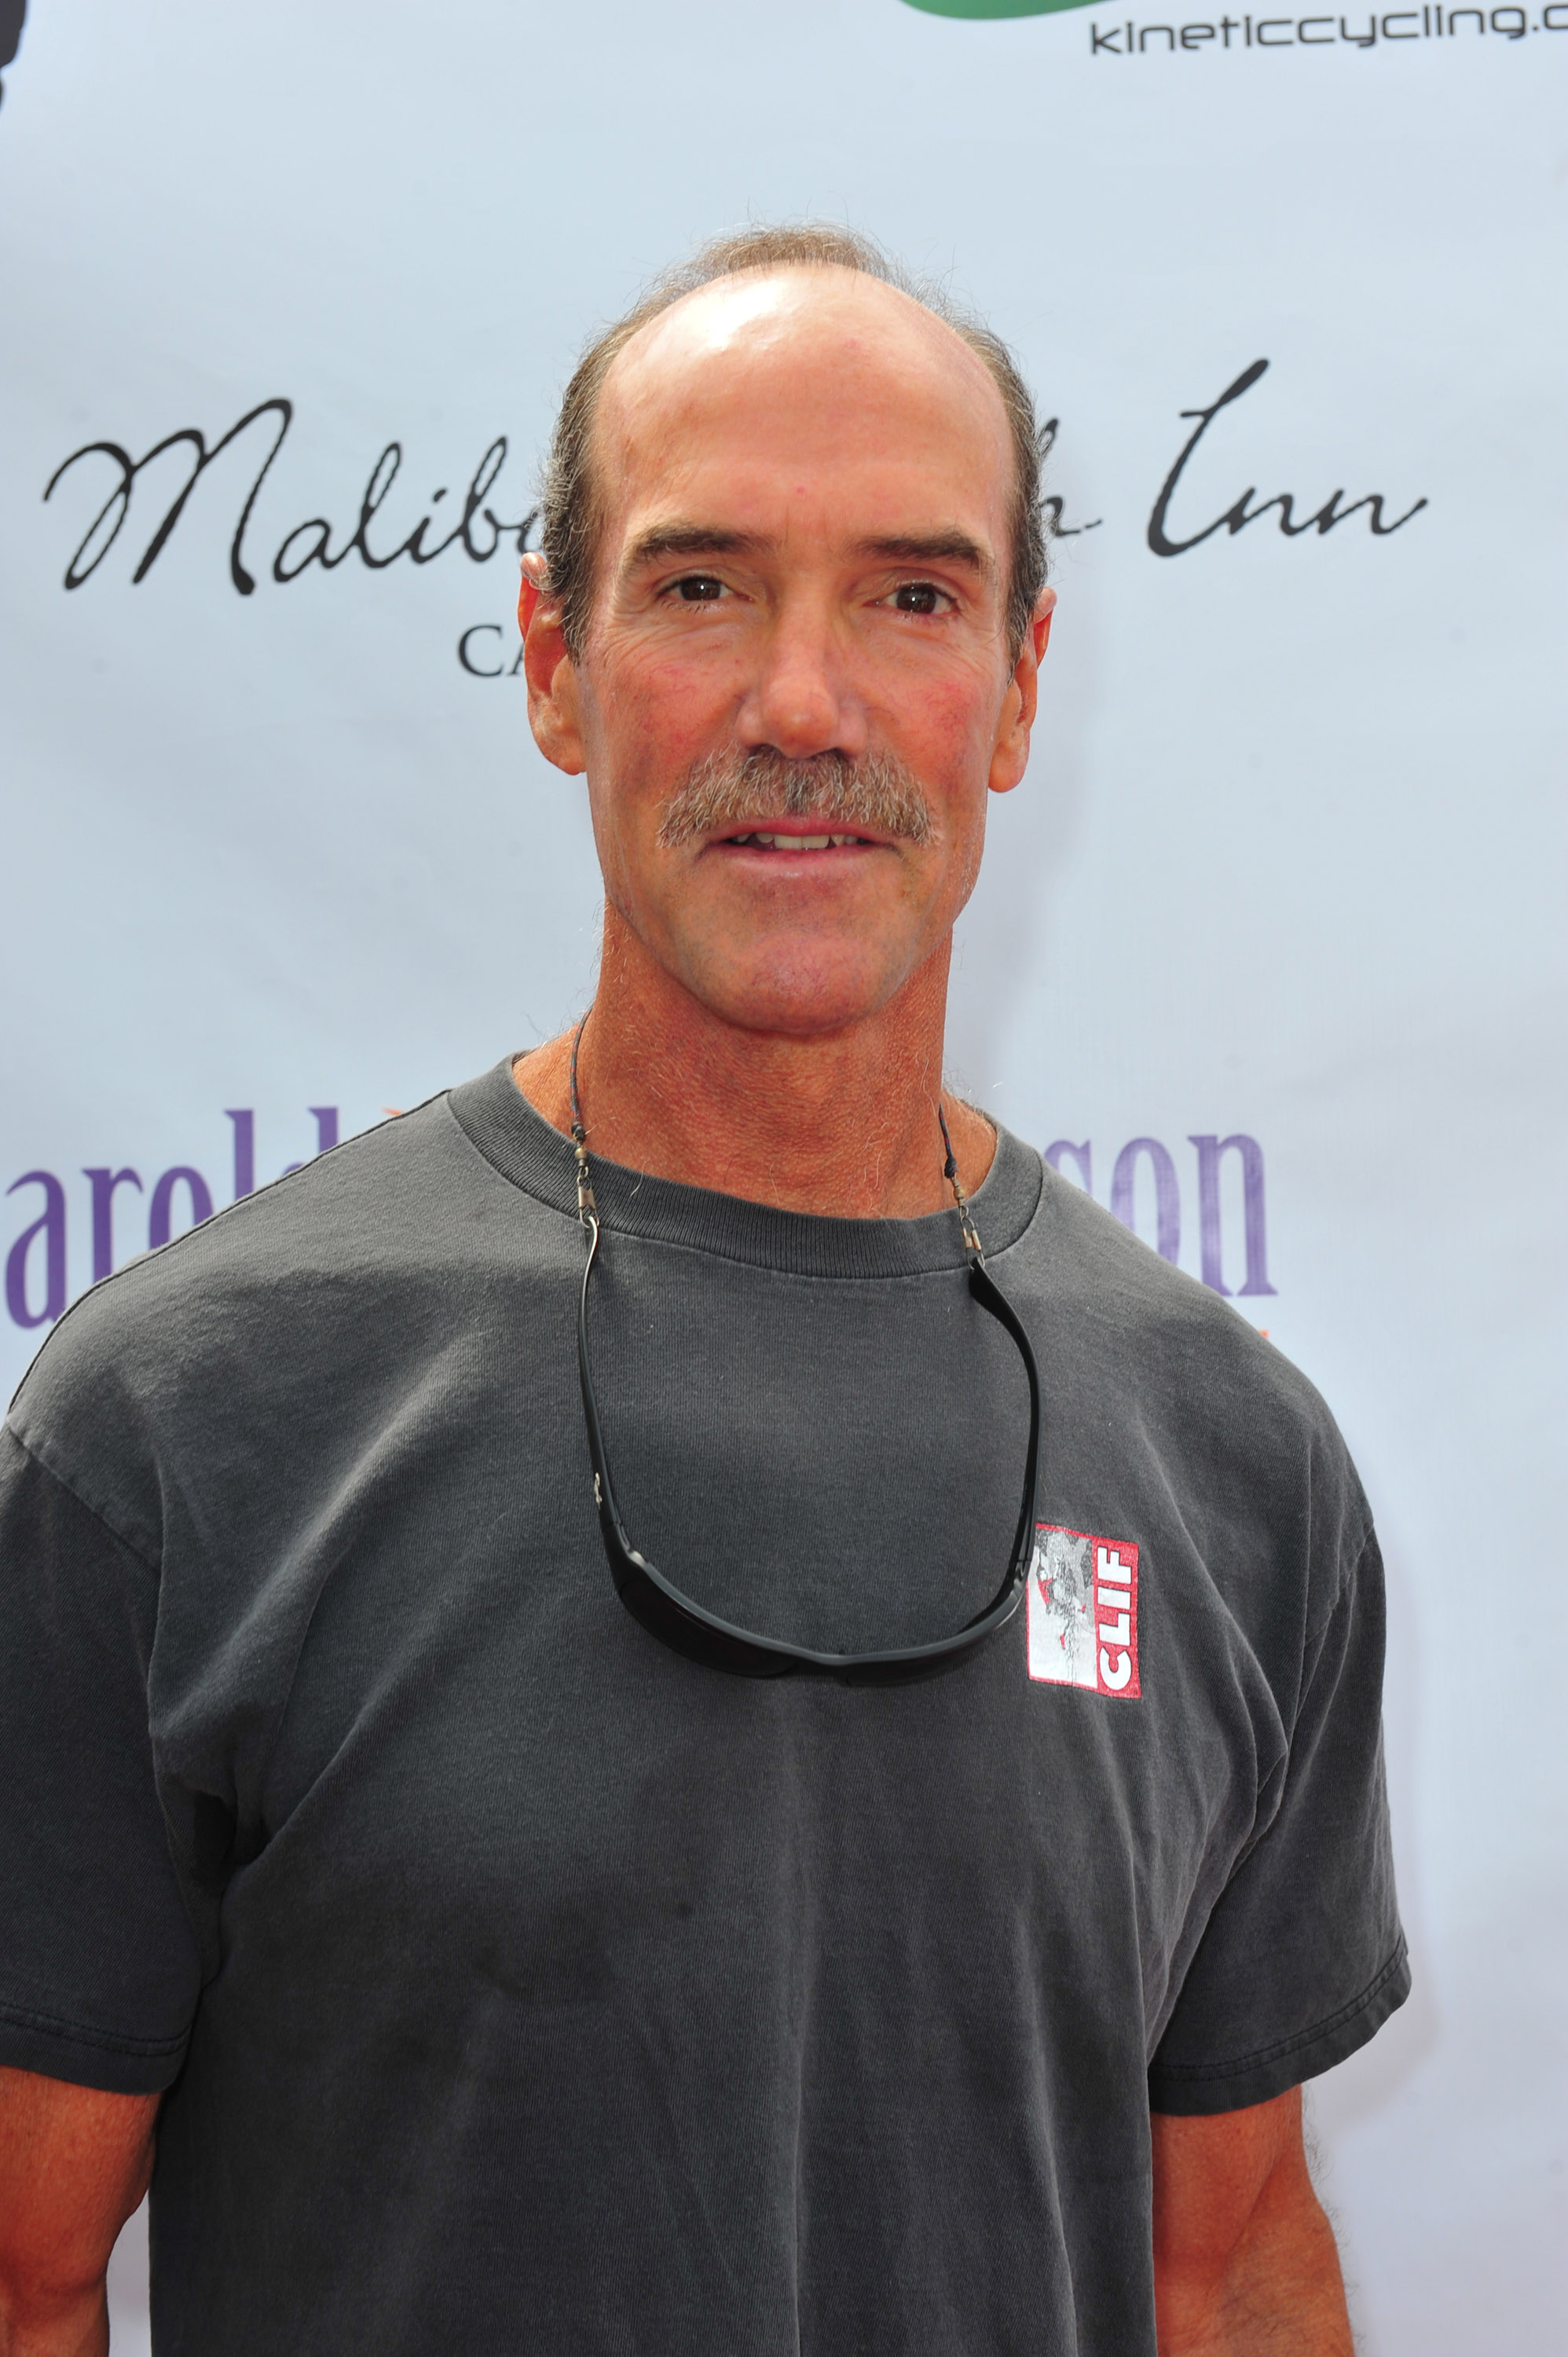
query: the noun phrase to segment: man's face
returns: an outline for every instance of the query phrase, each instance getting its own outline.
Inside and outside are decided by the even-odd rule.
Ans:
[[[564,769],[585,770],[608,900],[657,963],[715,1015],[743,1028],[803,1037],[836,1030],[879,1009],[941,945],[972,888],[983,847],[986,791],[1006,791],[1022,776],[1050,594],[1015,666],[1004,630],[1014,459],[1005,414],[988,372],[955,335],[893,290],[845,271],[812,271],[732,279],[686,299],[632,339],[608,372],[597,417],[595,461],[604,515],[591,619],[580,662],[569,660],[543,609],[530,645],[531,714],[542,748]]]

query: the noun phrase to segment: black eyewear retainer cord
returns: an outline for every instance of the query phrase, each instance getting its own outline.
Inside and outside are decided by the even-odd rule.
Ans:
[[[578,1303],[577,1344],[581,1393],[596,1512],[606,1555],[621,1603],[653,1637],[691,1661],[737,1675],[759,1678],[802,1674],[833,1677],[848,1684],[886,1684],[914,1682],[959,1666],[1011,1620],[1024,1598],[1032,1560],[1041,1416],[1039,1380],[1035,1355],[1021,1321],[984,1265],[983,1249],[961,1185],[945,1119],[938,1107],[946,1154],[944,1174],[953,1190],[963,1239],[971,1297],[1006,1330],[1022,1356],[1030,1393],[1030,1421],[1022,1501],[1007,1570],[992,1601],[951,1636],[914,1646],[855,1653],[832,1653],[800,1647],[739,1627],[707,1610],[672,1584],[632,1544],[616,1502],[590,1366],[587,1305],[601,1235],[577,1092],[577,1056],[585,1016],[573,1042],[571,1095],[579,1214],[587,1247]]]

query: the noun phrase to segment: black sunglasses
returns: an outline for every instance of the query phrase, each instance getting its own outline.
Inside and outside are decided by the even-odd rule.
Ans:
[[[1040,1431],[1040,1395],[1036,1363],[1024,1326],[985,1268],[981,1243],[961,1189],[944,1119],[948,1179],[953,1185],[968,1262],[968,1285],[972,1299],[1010,1334],[1023,1359],[1030,1394],[1029,1435],[1020,1511],[1007,1572],[993,1600],[951,1636],[915,1646],[857,1653],[820,1652],[750,1631],[712,1614],[673,1585],[632,1544],[616,1503],[589,1362],[587,1302],[601,1235],[580,1120],[574,1103],[579,1211],[588,1243],[577,1319],[578,1361],[585,1429],[600,1531],[615,1585],[623,1605],[653,1637],[694,1663],[745,1677],[770,1678],[797,1674],[833,1676],[847,1684],[894,1684],[935,1675],[962,1663],[1012,1619],[1025,1595],[1034,1551],[1034,1521]]]

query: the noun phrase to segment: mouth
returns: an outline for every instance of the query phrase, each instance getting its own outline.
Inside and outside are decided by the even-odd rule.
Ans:
[[[757,851],[769,856],[827,855],[887,848],[887,838],[858,830],[827,829],[810,831],[799,824],[793,827],[772,823],[760,825],[744,825],[710,838],[710,849]]]

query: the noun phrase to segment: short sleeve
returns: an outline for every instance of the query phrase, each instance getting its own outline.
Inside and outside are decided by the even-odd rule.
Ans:
[[[1337,2064],[1371,2038],[1409,1993],[1410,1976],[1396,1901],[1384,1775],[1380,1710],[1384,1641],[1383,1572],[1375,1539],[1369,1535],[1306,1663],[1278,1810],[1265,1833],[1244,1856],[1210,1914],[1149,2071],[1151,2108],[1170,2114],[1214,2114],[1262,2103]]]
[[[0,1429],[0,1883],[5,1895],[0,1954],[0,2063],[115,2093],[155,2093],[169,2085],[179,2068],[199,1990],[199,1953],[171,1858],[156,1784],[148,1723],[146,1668],[156,1609],[156,1573],[29,1453],[8,1426]]]

